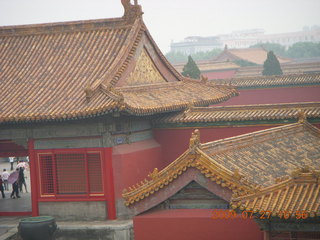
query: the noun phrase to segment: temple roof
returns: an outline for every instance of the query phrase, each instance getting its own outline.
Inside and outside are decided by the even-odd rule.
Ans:
[[[128,112],[132,114],[143,115],[158,113],[164,111],[176,111],[181,110],[191,103],[201,106],[225,100],[237,94],[236,90],[232,87],[218,86],[202,82],[195,84],[190,80],[181,76],[170,64],[165,58],[152,38],[143,21],[141,6],[136,3],[132,5],[129,0],[122,0],[125,11],[123,17],[119,18],[18,26],[0,27],[0,87],[2,91],[0,98],[0,123],[9,122],[41,121],[86,118],[117,111]],[[159,89],[168,90],[167,94],[159,93]],[[192,92],[198,92],[197,96]]]
[[[320,85],[320,73],[311,73],[305,74],[300,74],[277,75],[269,76],[262,76],[238,77],[230,79],[223,79],[211,80],[211,82],[218,84],[231,84],[239,89],[244,88],[259,88],[277,86],[290,86],[313,85]]]
[[[148,176],[152,179],[146,180],[128,190],[124,190],[123,196],[126,201],[126,205],[130,205],[143,199],[167,186],[189,168],[193,168],[197,169],[206,177],[210,180],[230,190],[239,195],[246,195],[255,193],[260,189],[274,184],[275,180],[286,176],[297,168],[304,166],[308,166],[313,169],[320,169],[319,157],[320,149],[320,130],[314,127],[305,120],[305,115],[301,113],[299,122],[279,127],[269,129],[211,142],[203,144],[200,143],[200,133],[197,129],[191,137],[189,149],[176,160],[160,171],[156,170]]]
[[[225,47],[224,51],[220,54],[213,60],[218,61],[224,61],[243,60],[248,61],[259,65],[263,65],[267,58],[267,53],[269,52],[262,48],[256,48],[236,49],[229,49]],[[279,63],[283,63],[290,62],[291,60],[277,56]]]
[[[178,123],[203,123],[226,122],[256,121],[261,120],[284,120],[295,119],[299,112],[302,111],[306,114],[307,118],[320,118],[320,102],[309,102],[307,103],[300,103],[278,104],[245,105],[234,106],[200,107],[192,107],[187,109],[183,112],[173,113],[169,115],[159,118],[154,121],[155,124]]]
[[[209,71],[215,71],[228,70],[232,69],[232,70],[236,69],[240,69],[241,67],[235,63],[227,61],[225,62],[206,61],[197,61],[196,63],[202,73]],[[185,64],[175,64],[173,65],[177,70],[178,72],[182,72]]]
[[[278,216],[282,218],[290,216],[297,219],[302,218],[304,219],[309,217],[320,216],[320,171],[312,171],[305,167],[296,170],[291,173],[291,176],[288,176],[283,179],[278,179],[276,184],[264,188],[255,193],[233,198],[231,204],[233,209],[239,208],[242,210],[253,211],[256,213],[267,212],[273,216]],[[286,211],[287,216],[283,216]]]

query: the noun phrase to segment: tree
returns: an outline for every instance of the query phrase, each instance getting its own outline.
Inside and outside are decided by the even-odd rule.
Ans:
[[[188,61],[186,65],[184,65],[182,75],[188,77],[196,79],[200,79],[200,71],[198,67],[190,55],[188,58]]]
[[[272,51],[278,56],[286,56],[286,50],[285,46],[281,45],[282,44],[272,43],[260,43],[250,46],[250,48],[257,48],[261,47],[268,51]]]
[[[302,58],[315,57],[319,57],[320,55],[320,43],[306,42],[299,42],[294,44],[290,47],[289,48],[287,52],[288,56],[292,58]]]
[[[282,75],[283,73],[281,69],[280,64],[278,60],[272,51],[269,51],[267,55],[267,57],[266,61],[265,61],[263,66],[263,70],[262,74],[265,75]]]

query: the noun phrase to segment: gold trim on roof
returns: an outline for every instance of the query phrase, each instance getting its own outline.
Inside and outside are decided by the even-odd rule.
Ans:
[[[235,193],[249,193],[254,192],[257,186],[253,184],[249,184],[244,176],[243,176],[237,171],[233,172],[227,169],[210,159],[205,153],[200,150],[201,146],[200,141],[200,135],[198,130],[195,130],[192,134],[190,141],[190,146],[188,150],[177,159],[161,171],[154,169],[154,171],[148,175],[151,179],[142,181],[139,183],[124,190],[122,195],[125,200],[125,205],[128,206],[133,204],[155,193],[169,184],[182,174],[189,168],[197,168],[205,177],[218,184],[229,189]]]
[[[152,61],[145,49],[143,49],[136,63],[136,65],[134,69],[130,74],[126,81],[127,81],[127,85],[140,85],[147,84],[162,83],[166,82],[166,81],[157,69],[155,65]]]
[[[304,166],[293,171],[290,176],[285,177],[281,180],[278,179],[274,185],[266,187],[252,194],[238,195],[234,195],[231,202],[231,207],[234,209],[238,209],[252,211],[255,213],[268,212],[274,217],[283,215],[284,211],[291,216],[289,217],[297,217],[296,214],[303,212],[307,213],[311,217],[320,216],[320,171],[313,170],[309,167]]]

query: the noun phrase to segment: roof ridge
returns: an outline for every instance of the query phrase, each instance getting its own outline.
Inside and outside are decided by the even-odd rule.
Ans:
[[[151,43],[152,43],[155,50],[164,64],[170,69],[171,73],[177,77],[180,80],[184,79],[184,78],[168,60],[163,54],[154,40],[151,35],[148,29],[143,22],[142,24],[145,26],[145,31],[146,35],[149,39]]]
[[[46,34],[62,33],[71,32],[80,32],[100,30],[106,29],[129,28],[130,26],[122,17],[120,18],[109,18],[89,20],[81,20],[61,22],[43,23],[22,25],[4,26],[0,26],[0,36],[16,36]]]
[[[141,24],[142,18],[137,18],[134,22],[128,35],[125,41],[124,45],[106,73],[99,79],[98,79],[89,86],[87,86],[87,90],[89,87],[93,93],[98,91],[102,84],[108,86],[106,85],[114,86],[115,84],[127,67],[133,56],[133,53],[138,44],[141,39],[141,30],[142,32]]]

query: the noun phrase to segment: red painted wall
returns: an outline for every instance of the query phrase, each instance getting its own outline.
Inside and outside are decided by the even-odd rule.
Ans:
[[[190,137],[195,128],[183,128],[179,129],[153,129],[154,136],[157,141],[162,147],[162,153],[164,165],[165,166],[167,165],[177,158],[184,152],[188,149]],[[201,142],[204,143],[212,141],[235,136],[265,129],[270,128],[276,126],[246,126],[244,127],[220,127],[204,128],[200,128]]]
[[[207,76],[209,80],[216,79],[227,79],[231,78],[235,76],[236,70],[229,70],[229,71],[213,72],[206,72],[201,74],[205,76],[206,78]]]
[[[120,145],[113,147],[113,168],[115,188],[115,195],[116,199],[121,198],[122,190],[137,183],[146,178],[149,173],[155,168],[161,169],[162,165],[161,146],[153,139],[143,141],[129,144]]]
[[[239,215],[237,218],[228,220],[226,219],[211,219],[212,214],[212,210],[208,209],[171,209],[169,210],[165,210],[144,214],[133,218],[135,240],[196,240],[196,239],[207,240],[263,240],[263,233],[252,219],[242,219]]]
[[[297,87],[275,88],[257,89],[253,89],[239,90],[240,95],[232,98],[227,101],[214,106],[240,105],[255,104],[265,104],[284,103],[307,102],[313,102],[320,101],[320,86],[309,86],[305,87]]]

